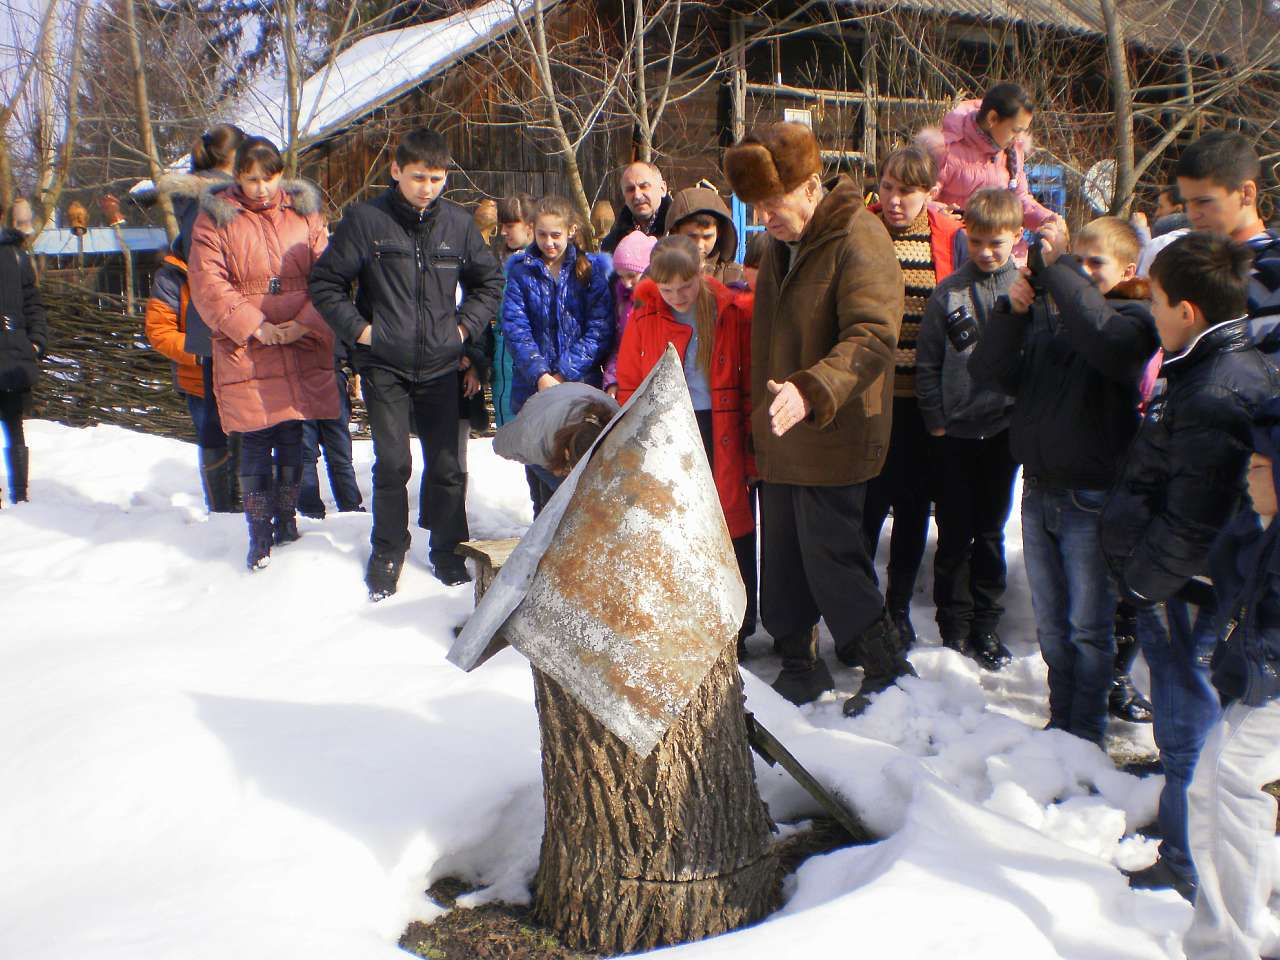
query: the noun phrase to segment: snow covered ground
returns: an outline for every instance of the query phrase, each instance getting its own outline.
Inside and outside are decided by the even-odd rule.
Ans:
[[[468,676],[444,661],[453,630],[472,609],[471,586],[448,589],[424,566],[425,536],[417,537],[396,598],[370,606],[361,581],[370,520],[366,514],[300,521],[304,539],[276,553],[267,572],[247,574],[243,518],[205,515],[196,484],[194,447],[109,427],[76,429],[37,421],[28,425],[33,501],[0,512],[0,958],[298,957],[355,960],[402,956],[394,944],[408,921],[440,914],[422,893],[435,879],[455,875],[484,887],[463,903],[524,899],[535,867],[542,820],[537,733],[528,664],[510,649]],[[1101,751],[1059,732],[1044,732],[1044,669],[1035,650],[1016,520],[1010,523],[1010,611],[1003,634],[1019,657],[1005,673],[992,676],[940,646],[923,601],[914,618],[924,643],[912,658],[921,676],[882,696],[863,718],[845,720],[836,695],[798,711],[767,688],[777,668],[767,636],[757,635],[746,679],[750,708],[813,772],[848,798],[886,841],[811,859],[789,883],[785,908],[758,927],[668,952],[674,957],[957,957],[1174,958],[1191,910],[1172,893],[1131,893],[1118,869],[1150,863],[1155,849],[1133,831],[1152,818],[1160,780],[1119,774]],[[522,469],[495,457],[488,441],[472,441],[469,510],[474,537],[516,536],[531,520]],[[783,772],[760,765],[760,788],[776,820],[795,820],[816,813],[813,803]],[[1124,727],[1114,748],[1134,756],[1152,753],[1149,728]],[[357,471],[368,497],[371,447],[356,443]],[[856,686],[850,670],[836,677],[846,693]]]

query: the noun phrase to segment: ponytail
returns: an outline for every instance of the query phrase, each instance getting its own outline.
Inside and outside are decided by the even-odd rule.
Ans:
[[[247,135],[238,127],[232,124],[218,124],[204,132],[193,144],[190,152],[191,160],[191,172],[195,173],[223,167],[229,164]]]

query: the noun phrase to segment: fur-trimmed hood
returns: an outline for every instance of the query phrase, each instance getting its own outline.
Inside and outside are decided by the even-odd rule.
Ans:
[[[1106,295],[1106,299],[1132,300],[1137,301],[1151,301],[1151,289],[1148,279],[1141,277],[1136,277],[1128,280],[1123,280],[1116,284]]]
[[[207,184],[199,195],[200,209],[207,214],[219,228],[226,228],[241,211],[251,209],[233,190],[236,184],[232,181]],[[304,217],[319,213],[322,209],[319,189],[309,181],[301,179],[281,181],[280,192],[284,199],[277,201],[287,205]]]
[[[155,188],[158,193],[173,198],[182,198],[195,201],[209,188],[216,185],[223,185],[233,182],[233,178],[221,170],[209,170],[196,173],[169,173],[160,178]]]

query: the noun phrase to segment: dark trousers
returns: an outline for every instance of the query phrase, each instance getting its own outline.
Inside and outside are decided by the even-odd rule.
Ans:
[[[894,397],[892,431],[886,463],[880,475],[867,483],[864,529],[870,555],[874,559],[884,521],[892,508],[893,517],[885,594],[888,609],[905,611],[909,608],[919,570],[925,553],[930,513],[932,468],[930,438],[914,397]]]
[[[411,477],[413,465],[410,441],[410,427],[415,424],[427,452],[428,494],[431,523],[430,558],[433,563],[454,553],[457,544],[468,538],[464,475],[458,460],[458,388],[456,372],[425,382],[415,382],[382,368],[370,368],[362,372],[363,391],[374,445],[372,546],[376,554],[404,555],[409,545],[407,485]]]
[[[211,400],[188,393],[183,394],[194,429],[198,438],[203,435],[210,407],[216,408],[216,404]]]
[[[351,411],[346,372],[338,369],[336,375],[341,414],[336,419],[303,421],[302,445],[303,469],[298,509],[305,515],[324,517],[325,507],[320,495],[318,460],[322,449],[331,491],[339,511],[351,511],[360,508],[362,500],[352,463],[352,444],[349,429]]]
[[[204,415],[200,423],[196,425],[198,446],[206,448],[219,448],[227,446],[227,438],[222,426],[214,392],[212,357],[199,358],[204,388],[205,408]]]
[[[731,539],[738,567],[746,592],[746,605],[740,630],[745,638],[754,632],[757,621],[757,605],[758,583],[756,563],[756,532],[754,528],[748,533]],[[712,413],[708,410],[698,410],[695,415],[704,449],[714,477],[715,461],[715,445],[713,441]],[[754,511],[755,498],[753,494],[750,499]]]
[[[863,534],[863,513],[866,485],[810,486],[764,483],[760,486],[762,539],[760,611],[764,627],[774,639],[806,638],[821,616],[838,643],[849,643],[861,635],[880,617],[885,603],[874,581],[874,572]]]
[[[25,436],[23,422],[25,404],[28,395],[26,391],[0,391],[0,423],[2,423],[7,447],[18,447],[25,446]]]
[[[530,494],[534,518],[538,516],[546,505],[558,485],[550,486],[543,477],[538,474],[533,466],[526,466],[525,471],[526,479]]]
[[[243,433],[240,466],[240,475],[247,477],[264,477],[273,475],[273,460],[275,468],[296,467],[301,465],[302,451],[302,420],[289,420],[264,429]]]
[[[935,492],[938,535],[934,572],[934,594],[939,628],[943,641],[962,641],[972,635],[995,632],[1003,612],[1002,599],[1006,586],[1006,565],[1004,551],[1004,530],[1011,508],[1013,483],[1017,468],[1009,450],[1006,431],[986,439],[935,438],[936,476]]]

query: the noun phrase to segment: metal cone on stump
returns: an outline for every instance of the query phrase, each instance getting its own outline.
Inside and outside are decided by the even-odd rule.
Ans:
[[[532,661],[542,746],[545,827],[534,891],[534,915],[576,949],[615,954],[706,938],[759,921],[779,904],[781,868],[770,850],[771,821],[757,791],[736,657],[736,636],[746,597],[677,355],[671,348],[517,546],[449,655],[456,664],[471,670],[508,641]]]

